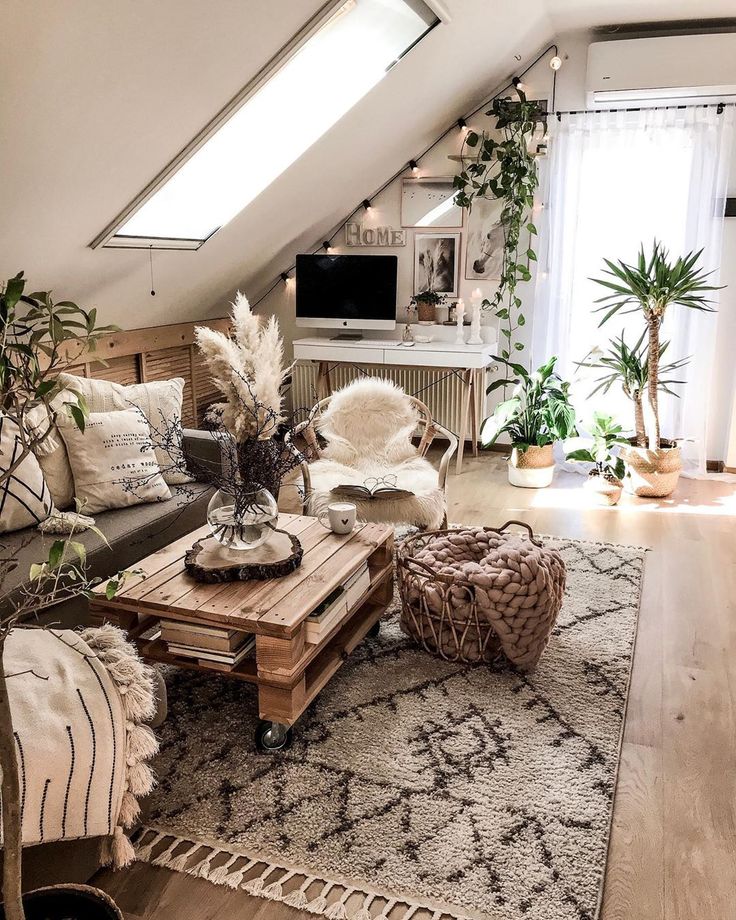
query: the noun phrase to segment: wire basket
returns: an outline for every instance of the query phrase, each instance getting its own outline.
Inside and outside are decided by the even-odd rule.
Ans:
[[[447,661],[473,664],[488,663],[505,657],[523,668],[534,667],[546,645],[561,605],[565,581],[564,563],[556,551],[545,547],[536,539],[530,527],[523,522],[510,521],[499,528],[472,528],[424,532],[404,540],[399,547],[397,557],[399,589],[402,603],[401,628],[427,651]],[[473,581],[458,574],[442,574],[416,556],[445,536],[461,545],[463,538],[472,541],[479,533],[488,534],[493,547],[487,555],[500,566],[496,584],[513,582],[515,591],[494,587],[493,577],[484,575]],[[513,523],[527,530],[527,538],[503,534]],[[485,579],[490,583],[490,590],[480,588],[478,582]],[[532,556],[534,575],[527,563]],[[516,558],[524,556],[524,569]],[[507,576],[504,566],[513,567]],[[518,606],[514,599],[517,594],[521,598]]]

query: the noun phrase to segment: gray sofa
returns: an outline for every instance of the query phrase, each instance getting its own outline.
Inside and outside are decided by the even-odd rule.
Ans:
[[[172,498],[165,502],[144,504],[95,514],[95,523],[104,535],[107,543],[92,531],[86,531],[75,538],[85,545],[87,552],[87,573],[90,578],[107,578],[124,569],[132,566],[146,556],[206,523],[206,507],[213,491],[205,482],[194,482],[181,486],[171,486]],[[0,536],[4,556],[12,555],[16,565],[8,574],[0,588],[0,612],[5,613],[28,581],[30,565],[48,558],[49,546],[59,537],[42,535],[35,527]],[[184,453],[197,458],[199,467],[206,465],[216,469],[220,464],[219,444],[209,432],[184,429]],[[42,620],[69,628],[88,623],[86,600],[78,598],[47,609]]]
[[[87,569],[89,577],[107,578],[121,570],[133,566],[143,558],[206,523],[206,507],[213,491],[205,482],[195,482],[182,486],[171,486],[172,498],[166,502],[146,504],[104,512],[95,516],[96,524],[105,536],[107,543],[92,531],[83,532],[78,538],[87,548]],[[29,890],[44,884],[87,881],[99,867],[99,839],[86,839],[37,845],[24,849],[23,888]],[[4,556],[13,555],[17,563],[0,587],[0,610],[5,614],[28,580],[30,565],[47,559],[49,547],[57,537],[43,535],[34,527],[0,536]],[[220,469],[220,446],[210,433],[204,431],[184,430],[184,454],[197,459],[197,468]],[[46,623],[71,628],[89,623],[87,601],[81,597],[46,609],[38,619]],[[165,685],[160,681],[159,710],[153,722],[154,727],[164,719],[166,710]]]

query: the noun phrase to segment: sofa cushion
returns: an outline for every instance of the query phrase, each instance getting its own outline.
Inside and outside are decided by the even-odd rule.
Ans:
[[[30,452],[0,486],[0,533],[16,531],[47,519],[51,509],[51,498],[41,469],[35,456]],[[19,427],[6,415],[0,412],[0,469],[7,472],[23,454],[23,447],[19,434]]]
[[[65,444],[60,434],[55,420],[59,414],[67,415],[69,405],[77,405],[77,398],[70,390],[63,390],[52,399],[50,407],[41,402],[27,411],[25,418],[25,426],[33,435],[36,442],[33,449],[42,471],[55,508],[62,511],[74,505],[74,480]]]
[[[86,531],[74,537],[87,547],[87,572],[89,577],[107,578],[122,569],[129,568],[146,556],[205,524],[206,520],[206,508],[212,493],[211,488],[201,482],[172,487],[172,499],[165,503],[146,504],[104,512],[95,516],[96,523],[108,542],[109,546],[93,531]],[[28,580],[30,566],[48,557],[49,548],[57,537],[43,535],[32,527],[2,538],[1,556],[13,555],[17,566],[8,573],[0,589],[0,614],[8,609],[13,597]],[[47,619],[65,626],[87,621],[86,601],[78,598],[49,610]]]
[[[76,498],[84,503],[82,509],[85,514],[94,515],[102,511],[144,503],[166,501],[171,497],[169,489],[163,478],[150,440],[147,422],[134,408],[111,412],[90,412],[82,432],[71,419],[63,422],[59,416],[59,429],[66,445],[74,477]]]
[[[179,484],[191,481],[192,477],[187,474],[181,451],[183,393],[185,382],[183,378],[176,378],[129,385],[123,385],[103,379],[79,377],[62,372],[58,377],[61,385],[81,394],[86,401],[90,412],[109,412],[117,410],[137,409],[142,413],[148,423],[158,462],[166,482],[170,484]]]

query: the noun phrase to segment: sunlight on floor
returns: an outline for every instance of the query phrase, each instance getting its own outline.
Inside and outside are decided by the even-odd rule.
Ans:
[[[599,510],[614,514],[625,514],[633,512],[664,512],[680,514],[719,515],[736,515],[736,484],[707,480],[697,480],[681,479],[673,495],[667,498],[639,498],[624,492],[618,505],[613,507],[600,506],[594,503],[592,496],[583,488],[583,478],[575,474],[558,473],[551,487],[536,491],[529,504],[533,508],[579,510]]]

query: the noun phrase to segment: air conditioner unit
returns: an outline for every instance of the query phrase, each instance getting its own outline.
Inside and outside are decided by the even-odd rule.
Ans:
[[[590,44],[588,52],[586,89],[588,107],[601,108],[704,102],[736,101],[736,33],[709,34],[617,40]]]

